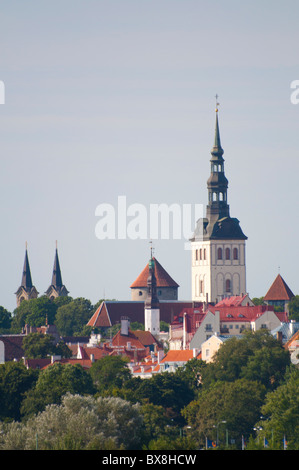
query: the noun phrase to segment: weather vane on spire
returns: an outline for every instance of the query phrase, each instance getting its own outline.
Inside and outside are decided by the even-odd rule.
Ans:
[[[219,98],[218,94],[215,95],[216,101],[216,112],[218,112],[218,107],[220,103],[218,101],[218,96]]]

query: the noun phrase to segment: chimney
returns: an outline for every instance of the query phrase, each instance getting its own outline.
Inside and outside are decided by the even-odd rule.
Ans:
[[[121,335],[124,336],[128,336],[129,332],[129,326],[130,322],[128,317],[123,316],[122,318],[121,316]]]
[[[187,329],[186,318],[187,314],[188,313],[184,312],[183,317],[183,350],[187,349],[186,348],[186,341]]]

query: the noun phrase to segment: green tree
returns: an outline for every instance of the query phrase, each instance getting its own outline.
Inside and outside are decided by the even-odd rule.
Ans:
[[[37,448],[41,450],[80,450],[89,449],[98,450],[137,449],[141,448],[142,424],[142,417],[140,413],[140,405],[134,405],[119,398],[103,397],[96,398],[89,396],[72,395],[68,393],[61,399],[61,404],[50,405],[42,412],[21,423],[11,423],[1,426],[0,441],[0,450],[32,450]]]
[[[259,383],[250,381],[243,379],[239,379],[233,382],[226,382],[220,381],[199,392],[197,400],[192,402],[186,406],[182,413],[185,418],[192,429],[192,435],[197,441],[199,446],[204,446],[206,436],[210,439],[216,440],[217,434],[221,442],[225,442],[226,428],[231,438],[235,439],[240,444],[242,434],[248,438],[252,432],[253,427],[260,415],[260,411],[265,394],[265,387]]]
[[[142,403],[151,403],[158,406],[162,406],[165,411],[166,417],[173,420],[174,425],[184,426],[184,421],[181,415],[181,411],[190,401],[194,399],[194,392],[187,382],[178,374],[165,372],[153,376],[149,379],[141,380],[134,392],[135,400]]]
[[[93,363],[89,371],[95,385],[100,393],[107,395],[111,394],[114,388],[122,388],[126,382],[131,378],[130,372],[127,366],[127,360],[120,356],[107,356]]]
[[[61,341],[56,345],[55,340],[51,335],[45,335],[41,333],[30,333],[24,337],[22,344],[26,358],[44,358],[50,355],[58,355],[62,357],[67,358],[71,357],[72,352],[65,343]]]
[[[295,295],[291,300],[289,304],[289,318],[296,321],[299,321],[299,295]]]
[[[206,362],[196,358],[192,358],[194,359],[189,360],[184,367],[179,368],[176,372],[181,378],[187,382],[191,389],[195,391],[201,387],[202,377],[204,372],[208,366]]]
[[[27,391],[31,389],[35,384],[38,378],[38,372],[31,369],[28,370],[23,364],[15,362],[9,362],[0,365],[0,420],[19,420],[21,416],[20,413],[20,408],[24,397]]]
[[[87,299],[81,298],[77,298],[59,307],[58,308],[56,316],[55,324],[59,332],[63,336],[68,336],[81,335],[82,330],[90,318],[92,310],[91,302]]]
[[[38,412],[43,411],[48,404],[61,404],[61,398],[68,392],[74,394],[79,394],[83,395],[88,394],[93,394],[95,391],[90,374],[79,364],[72,365],[70,364],[55,363],[46,369],[40,372],[38,379],[34,388],[27,392],[21,407],[22,415],[29,416]]]
[[[0,306],[0,332],[3,334],[7,333],[10,330],[11,326],[12,318],[11,313],[7,311],[4,307]]]
[[[48,355],[54,354],[56,349],[54,342],[54,337],[40,333],[30,333],[24,337],[22,344],[26,358],[44,358]]]
[[[51,325],[55,324],[55,319],[57,308],[55,303],[50,300],[47,296],[43,296],[38,298],[23,301],[17,309],[15,309],[13,318],[12,323],[12,329],[17,332],[20,332],[23,327],[27,324],[31,326],[39,327],[44,325],[47,323]]]
[[[288,443],[288,449],[294,449],[299,450],[299,396],[298,392],[299,388],[299,368],[291,367],[288,371],[285,377],[285,381],[274,391],[267,394],[264,405],[261,410],[264,419],[256,424],[256,428],[260,429],[259,437],[262,442],[264,436],[268,441],[271,448],[282,449],[282,442],[284,435]]]
[[[259,380],[270,389],[275,388],[283,377],[290,362],[289,354],[274,337],[270,334],[268,330],[261,329],[256,332],[246,331],[241,339],[233,338],[226,341],[216,353],[214,362],[210,364],[203,372],[203,385],[207,386],[219,380],[224,381],[233,381],[242,378],[246,378],[250,380]]]
[[[259,297],[261,298],[253,298],[252,301],[254,304],[254,305],[258,306],[259,305],[264,305],[264,297]]]

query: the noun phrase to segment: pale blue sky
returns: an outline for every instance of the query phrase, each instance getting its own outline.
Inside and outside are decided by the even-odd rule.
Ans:
[[[105,294],[107,298],[130,299],[130,286],[148,261],[149,241],[99,241],[95,236],[95,208],[103,202],[116,204],[118,195],[126,195],[128,203],[206,204],[210,153],[213,141],[215,94],[219,94],[220,108],[219,117],[231,215],[238,218],[247,237],[247,290],[252,297],[265,294],[278,272],[278,268],[294,293],[299,294],[297,230],[299,154],[298,145],[299,105],[290,104],[290,82],[299,78],[298,31],[299,4],[297,0],[222,1],[184,0],[84,0],[36,1],[11,0],[0,4],[0,79],[5,82],[6,103],[0,106],[1,196],[1,239],[0,304],[12,311],[16,306],[14,293],[20,285],[26,239],[33,281],[41,295],[50,285],[56,239],[58,244],[63,280],[72,297],[87,297],[94,303]],[[184,241],[155,241],[156,257],[180,285],[179,299],[191,299],[191,271],[190,252],[184,250]]]

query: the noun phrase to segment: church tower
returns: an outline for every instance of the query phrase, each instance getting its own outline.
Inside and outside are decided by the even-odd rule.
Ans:
[[[54,260],[54,264],[51,284],[45,293],[51,300],[58,297],[67,296],[69,292],[63,284],[58,254],[57,245],[57,241],[56,243],[56,248]]]
[[[160,331],[160,311],[159,300],[157,294],[157,290],[155,272],[155,261],[152,256],[152,251],[151,256],[149,263],[149,274],[147,282],[147,296],[145,300],[144,306],[145,312],[145,331],[150,331],[154,336],[159,335]]]
[[[32,280],[29,262],[27,246],[27,242],[26,241],[25,257],[22,276],[21,284],[17,291],[16,292],[17,303],[17,307],[19,307],[22,301],[37,298],[38,294],[38,292],[34,285],[33,286]]]
[[[221,144],[218,117],[218,108],[216,108],[216,118],[214,144],[210,155],[211,173],[207,182],[208,196],[208,204],[206,210],[206,217],[199,219],[191,240],[192,266],[192,301],[201,301],[216,302],[226,297],[245,294],[246,290],[245,242],[247,238],[242,231],[238,219],[230,217],[227,193],[228,183],[224,170],[223,150]]]

